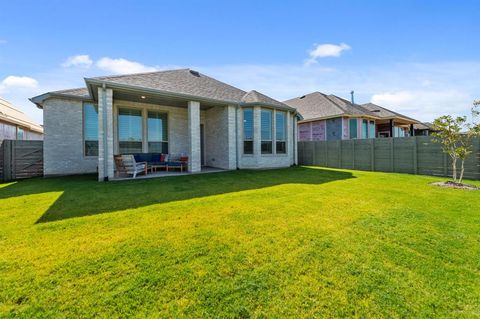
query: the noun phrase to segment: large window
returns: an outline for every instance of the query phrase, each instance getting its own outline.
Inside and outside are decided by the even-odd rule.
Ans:
[[[148,120],[147,124],[148,132],[148,152],[153,153],[161,153],[168,154],[168,131],[167,114],[158,112],[148,111]]]
[[[84,152],[85,156],[98,156],[98,110],[97,106],[91,103],[84,103],[84,120],[83,124],[84,136]]]
[[[286,114],[285,112],[277,111],[276,114],[276,121],[275,125],[276,129],[276,153],[283,154],[287,153],[286,152]]]
[[[264,154],[272,154],[272,146],[273,142],[272,137],[272,111],[268,109],[262,109],[261,112],[261,153]]]
[[[23,128],[19,127],[17,127],[17,140],[23,140],[24,138],[24,132]]]
[[[244,138],[243,153],[246,154],[253,154],[253,109],[244,109],[243,112],[243,132]]]
[[[350,119],[349,122],[349,133],[350,139],[356,139],[357,137],[357,124],[358,122],[356,118],[354,119]]]
[[[132,109],[119,109],[118,116],[118,126],[119,148],[119,152],[122,154],[134,153],[138,153],[142,152],[142,115],[140,110]]]
[[[362,138],[364,139],[368,138],[368,120],[362,120]]]
[[[375,132],[376,128],[375,130],[375,122],[373,121],[369,121],[369,131],[368,135],[370,135],[367,137],[371,138],[375,138],[376,133]]]

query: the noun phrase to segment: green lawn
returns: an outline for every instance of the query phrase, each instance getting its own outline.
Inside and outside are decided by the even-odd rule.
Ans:
[[[440,179],[431,177],[302,167],[268,171],[240,171],[134,181],[99,183],[91,176],[27,180],[0,185],[0,317],[84,318],[95,317],[184,317],[207,318],[289,317],[293,318],[332,317],[480,317],[480,192],[438,188],[429,184]]]

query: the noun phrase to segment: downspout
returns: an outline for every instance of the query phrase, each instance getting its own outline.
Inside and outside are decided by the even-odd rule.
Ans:
[[[106,100],[106,87],[105,83],[103,83],[102,88],[102,100],[103,132],[103,141],[104,163],[104,178],[103,176],[104,181],[108,181],[108,155],[107,134],[108,129],[107,125],[108,123],[107,119]]]
[[[235,143],[236,149],[235,147],[236,161],[236,169],[239,170],[239,163],[238,138],[239,137],[238,130],[238,118],[239,104],[237,103],[235,110]]]
[[[292,128],[293,134],[293,166],[295,166],[297,165],[297,161],[296,160],[298,157],[297,153],[296,155],[297,149],[297,144],[298,142],[296,137],[297,135],[297,129],[295,124],[297,115],[297,112],[293,113],[293,118],[292,116],[293,124],[292,122],[293,130]]]

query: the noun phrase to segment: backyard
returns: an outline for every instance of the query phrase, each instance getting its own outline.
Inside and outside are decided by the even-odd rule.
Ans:
[[[25,180],[0,185],[0,317],[85,318],[165,317],[226,318],[270,317],[480,317],[480,192],[435,187],[429,183],[442,180],[434,177],[303,167],[257,171],[247,170],[143,180],[97,183],[95,176],[84,176]]]

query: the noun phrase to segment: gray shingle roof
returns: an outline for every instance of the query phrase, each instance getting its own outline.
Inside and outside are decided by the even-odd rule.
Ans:
[[[93,78],[97,80],[139,87],[169,92],[173,93],[189,95],[216,100],[238,102],[247,92],[212,78],[193,70],[187,69],[179,69],[177,70],[172,70],[144,73],[113,76],[105,76]]]
[[[283,103],[273,99],[255,90],[252,90],[246,94],[242,97],[241,102],[249,104],[262,104],[276,106],[290,108],[289,106]]]
[[[360,106],[334,95],[327,95],[320,92],[314,92],[309,94],[285,101],[284,103],[292,107],[296,108],[305,120],[320,118],[332,117],[345,115],[360,116],[375,116],[368,111],[364,109]]]
[[[383,118],[401,118],[416,122],[419,122],[416,120],[401,114],[385,108],[375,104],[371,103],[367,103],[362,105],[362,107],[368,110],[373,113],[376,117]]]
[[[50,92],[58,95],[75,96],[87,98],[90,98],[87,88],[73,88],[75,89],[69,89]]]

